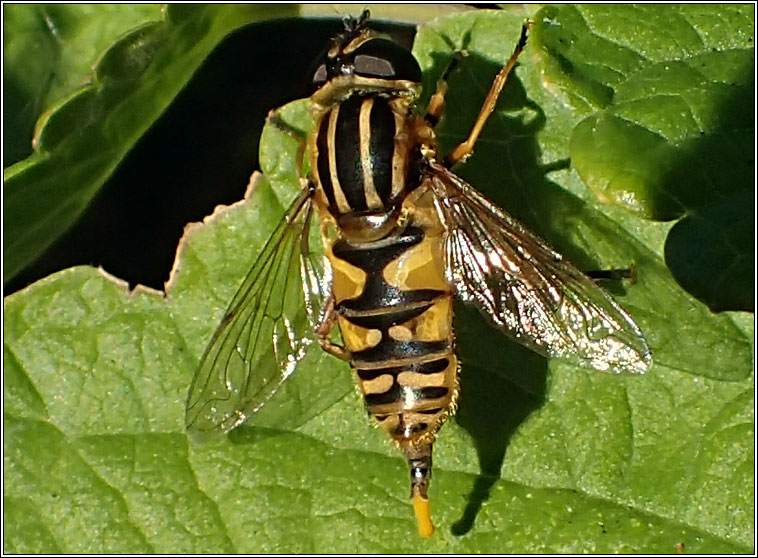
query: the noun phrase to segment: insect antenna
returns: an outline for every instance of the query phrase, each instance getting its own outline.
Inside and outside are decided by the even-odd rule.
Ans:
[[[350,16],[343,17],[343,23],[345,31],[348,35],[357,35],[366,26],[368,21],[370,18],[370,9],[364,9],[360,16],[357,18]]]

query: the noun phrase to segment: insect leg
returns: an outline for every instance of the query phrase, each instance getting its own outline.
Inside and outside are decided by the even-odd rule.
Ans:
[[[337,314],[334,308],[334,298],[331,294],[323,310],[323,318],[316,328],[316,335],[320,345],[323,350],[336,357],[348,361],[350,358],[350,353],[342,346],[332,342],[329,338],[336,322]]]
[[[496,76],[481,108],[478,116],[467,139],[454,148],[444,159],[444,164],[449,168],[458,162],[465,159],[471,155],[474,146],[488,118],[493,111],[498,98],[506,81],[508,76],[514,67],[518,58],[526,44],[528,28],[531,26],[531,22],[526,22],[522,28],[521,35],[513,53],[505,65]]]
[[[272,125],[282,132],[288,134],[299,142],[298,149],[295,160],[296,164],[296,173],[298,177],[302,177],[302,167],[307,141],[307,135],[302,131],[292,126],[283,120],[279,113],[279,109],[274,109],[269,112],[266,119],[267,123]]]
[[[462,57],[467,54],[463,51],[455,51],[452,58],[443,74],[437,83],[437,89],[430,99],[424,119],[433,127],[436,126],[440,119],[444,110],[445,101],[445,97],[447,90],[447,81],[450,75],[455,69],[459,63]]]
[[[636,270],[633,264],[630,268],[620,269],[594,270],[586,271],[583,273],[595,281],[600,280],[613,280],[611,281],[627,279],[632,283],[634,283],[636,279]]]

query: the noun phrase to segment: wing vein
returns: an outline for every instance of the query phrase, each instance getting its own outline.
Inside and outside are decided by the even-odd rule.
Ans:
[[[310,188],[304,188],[287,210],[239,288],[202,358],[191,387],[187,405],[186,422],[189,432],[196,438],[203,439],[229,431],[255,412],[274,395],[304,357],[315,336],[314,309],[323,302],[323,262],[319,267],[320,254],[310,252],[307,238],[311,230],[312,193]],[[319,285],[318,293],[305,292],[312,287],[304,282],[304,268],[312,282]]]
[[[477,306],[494,325],[520,343],[546,356],[563,358],[604,371],[643,373],[649,368],[651,361],[649,348],[637,324],[608,294],[517,221],[444,167],[436,163],[430,163],[430,169],[421,187],[429,187],[436,197],[438,210],[448,232],[446,252],[449,258],[450,274],[460,297],[465,301]]]

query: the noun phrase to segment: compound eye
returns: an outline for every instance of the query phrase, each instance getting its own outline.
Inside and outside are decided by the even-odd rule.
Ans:
[[[364,76],[372,76],[389,78],[394,77],[394,67],[390,61],[379,57],[365,54],[359,54],[354,57],[354,64],[355,72]]]
[[[409,80],[416,82],[421,82],[421,72],[417,62],[410,52],[393,41],[381,38],[374,38],[366,41],[357,48],[353,54],[353,63],[356,74],[366,77]]]

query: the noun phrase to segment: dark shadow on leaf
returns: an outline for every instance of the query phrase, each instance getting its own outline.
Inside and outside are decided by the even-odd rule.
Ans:
[[[744,67],[735,73],[743,75],[732,83],[709,83],[704,93],[715,106],[707,108],[714,120],[700,136],[668,147],[671,157],[668,170],[654,186],[657,205],[673,207],[674,211],[664,214],[661,219],[682,218],[671,230],[665,244],[665,261],[677,282],[692,295],[707,305],[714,312],[732,310],[755,311],[754,286],[755,249],[754,245],[755,195],[754,120],[755,112],[753,56],[744,55]]]
[[[670,231],[665,244],[665,260],[677,281],[691,294],[709,305],[712,311],[735,310],[755,311],[754,287],[755,281],[755,239],[754,235],[755,217],[755,191],[746,189],[733,195],[721,203],[697,209],[678,222]]]
[[[488,500],[494,483],[501,479],[501,470],[509,440],[516,430],[532,412],[540,407],[544,401],[546,386],[546,359],[508,340],[491,326],[474,310],[458,305],[456,309],[456,329],[461,359],[460,402],[456,420],[472,436],[479,458],[480,472],[468,497],[468,502],[460,518],[452,525],[452,534],[460,536],[470,531],[484,502]]]
[[[675,183],[680,190],[700,192],[700,196],[687,200],[687,213],[671,230],[665,244],[665,261],[678,283],[691,294],[706,304],[715,312],[731,310],[755,311],[754,283],[755,279],[755,245],[754,238],[755,204],[754,171],[755,107],[753,58],[743,71],[746,77],[729,86],[714,111],[719,116],[715,129],[681,147],[676,166],[666,178],[664,189]]]
[[[229,432],[228,438],[231,443],[237,445],[244,445],[257,444],[264,440],[277,437],[288,433],[279,429],[261,427],[257,426],[249,426],[244,424]]]
[[[594,112],[577,125],[572,134],[572,155],[579,174],[595,177],[593,187],[609,198],[626,197],[632,192],[649,218],[662,221],[682,219],[672,230],[665,247],[666,264],[681,286],[715,311],[734,310],[754,310],[754,231],[750,224],[755,218],[754,169],[755,132],[754,51],[751,45],[697,50],[650,59],[602,34],[598,34],[585,18],[586,11],[574,6],[545,6],[534,18],[533,46],[540,48],[542,69],[546,81],[557,85],[568,98],[585,101]],[[660,100],[661,128],[644,114],[646,125],[636,122],[631,102]],[[658,6],[660,17],[679,17],[679,8]],[[603,61],[615,59],[617,75]],[[686,128],[692,122],[700,126],[699,135]],[[674,132],[672,124],[683,129]]]

